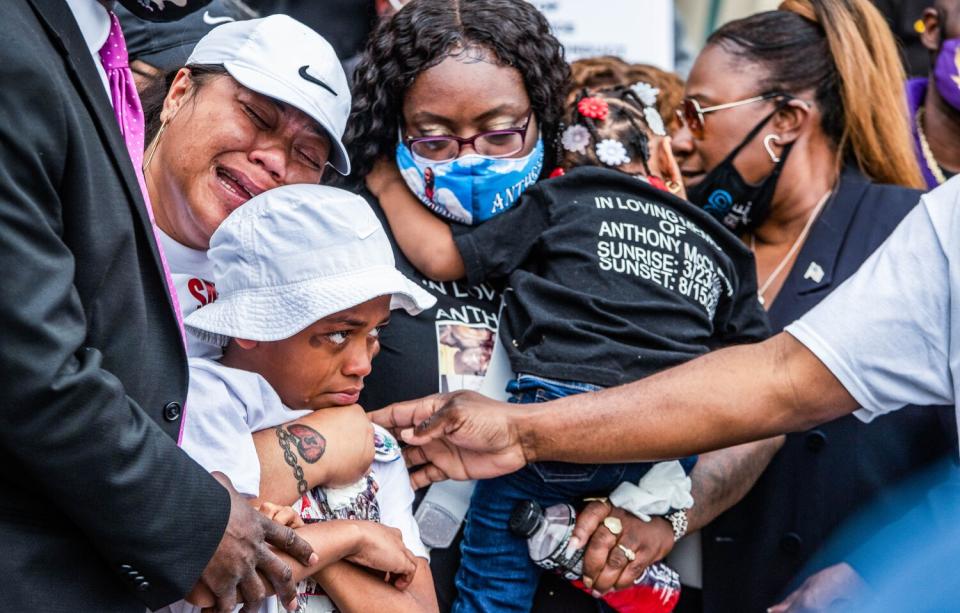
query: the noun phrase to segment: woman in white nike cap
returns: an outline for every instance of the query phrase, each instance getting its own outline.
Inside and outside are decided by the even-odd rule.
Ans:
[[[299,183],[319,183],[327,164],[343,175],[350,171],[350,163],[341,140],[351,106],[351,94],[339,60],[330,44],[310,28],[286,15],[275,15],[266,18],[227,23],[213,29],[199,41],[183,67],[164,78],[162,97],[144,93],[147,128],[144,174],[162,244],[184,316],[216,299],[216,293],[206,252],[210,237],[229,213],[259,193],[278,186]],[[189,355],[208,355],[214,348],[188,336]]]

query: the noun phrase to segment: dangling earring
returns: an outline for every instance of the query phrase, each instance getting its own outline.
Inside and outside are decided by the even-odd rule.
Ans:
[[[143,164],[142,169],[145,172],[155,154],[161,138],[167,124],[167,121],[163,121],[154,138],[151,144],[149,154]]]
[[[668,180],[664,182],[671,193],[676,194],[680,193],[682,186],[677,182],[672,180]]]
[[[769,134],[763,138],[763,145],[768,155],[773,163],[779,163],[782,159],[772,150],[771,142],[779,143],[780,139],[779,135],[773,134]]]

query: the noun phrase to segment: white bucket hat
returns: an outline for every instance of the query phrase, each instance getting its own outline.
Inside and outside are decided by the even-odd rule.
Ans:
[[[286,15],[273,15],[265,18],[228,23],[215,28],[199,41],[187,61],[187,66],[201,64],[222,65],[233,78],[249,89],[293,106],[317,121],[327,133],[331,141],[331,165],[344,176],[350,173],[350,162],[342,139],[351,107],[351,95],[345,74],[333,48],[325,39],[309,27]]]
[[[392,247],[380,222],[362,197],[330,186],[297,184],[280,187],[261,193],[231,213],[211,237],[209,255],[219,299],[189,314],[185,321],[186,326],[203,339],[224,346],[230,337],[259,341],[273,341],[288,338],[323,318],[381,296],[392,295],[391,308],[403,308],[412,316],[434,305],[436,299],[396,269]]]

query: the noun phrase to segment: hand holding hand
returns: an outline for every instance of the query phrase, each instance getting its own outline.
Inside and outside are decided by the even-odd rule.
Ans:
[[[515,418],[524,411],[524,405],[511,405],[493,400],[477,393],[461,391],[447,394],[440,394],[417,400],[397,403],[370,414],[372,420],[391,431],[409,445],[404,451],[408,467],[421,467],[411,473],[411,481],[415,489],[437,481],[449,479],[461,480],[491,478],[516,471],[528,462],[527,452],[523,448]]]
[[[621,509],[614,507],[607,501],[593,501],[577,514],[577,521],[572,538],[577,540],[577,544],[587,543],[584,559],[583,583],[600,594],[632,586],[649,565],[662,559],[672,550],[674,543],[672,524],[661,517],[654,517],[651,522],[646,522]],[[615,535],[602,524],[607,515],[619,519],[623,528],[620,535]],[[627,554],[620,546],[634,553],[634,560],[628,560]]]
[[[291,569],[270,550],[268,543],[289,554],[304,565],[316,564],[318,558],[308,543],[296,535],[292,529],[274,522],[256,511],[232,486],[229,480],[219,472],[212,475],[228,490],[231,502],[231,510],[225,532],[218,547],[201,576],[201,581],[217,599],[213,610],[219,613],[232,612],[238,601],[238,592],[246,610],[255,610],[264,599],[266,594],[264,583],[257,571],[264,575],[288,609],[296,607],[296,588]]]
[[[283,526],[295,529],[305,526],[305,523],[298,513],[290,506],[277,505],[266,501],[258,503],[257,510],[263,515],[269,519]]]

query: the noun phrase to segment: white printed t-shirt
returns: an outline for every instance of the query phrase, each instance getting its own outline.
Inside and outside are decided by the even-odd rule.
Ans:
[[[185,418],[182,449],[209,472],[218,471],[226,475],[239,493],[250,498],[259,496],[260,467],[251,433],[295,420],[312,412],[308,410],[293,410],[284,406],[279,396],[264,378],[257,373],[231,368],[212,360],[201,358],[190,358],[190,384],[187,401],[191,409]],[[429,558],[412,513],[414,494],[409,482],[409,475],[399,453],[383,455],[383,444],[378,444],[377,458],[391,457],[392,461],[374,461],[367,480],[373,480],[380,522],[400,530],[405,546],[416,556]],[[182,600],[166,609],[170,613],[193,613],[200,610]],[[260,609],[260,613],[277,613],[281,610],[275,598],[269,598]],[[377,429],[377,439],[387,436],[395,447],[395,440],[383,429]],[[310,493],[312,501],[322,488],[316,488]],[[302,499],[293,507],[302,512]]]
[[[922,197],[920,203],[855,274],[816,307],[785,329],[820,359],[862,407],[855,413],[863,422],[908,405],[934,405],[955,404],[960,384],[960,317],[954,320],[952,303],[960,301],[960,177],[956,177]]]
[[[217,294],[213,280],[213,267],[205,251],[193,249],[178,242],[158,228],[158,235],[168,264],[183,316],[187,316],[194,311],[216,300]],[[202,340],[188,327],[186,331],[188,356],[216,359],[222,355],[222,348],[215,344]]]

